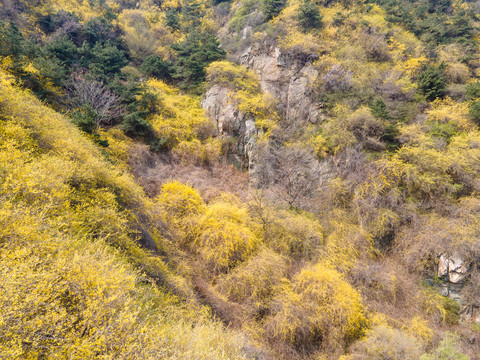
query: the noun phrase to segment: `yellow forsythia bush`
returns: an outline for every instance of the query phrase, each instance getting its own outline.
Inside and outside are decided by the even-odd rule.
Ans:
[[[229,87],[233,86],[237,90],[244,90],[250,92],[259,92],[260,89],[258,76],[252,71],[243,66],[227,61],[217,61],[212,63],[206,68],[207,76],[207,80],[212,84],[217,84]]]
[[[265,248],[246,262],[234,269],[229,273],[222,276],[217,283],[217,289],[231,300],[245,305],[245,309],[252,313],[267,309],[277,286],[281,283],[281,279],[286,275],[287,265],[287,258],[274,252],[274,251]]]
[[[200,165],[204,163],[206,157],[205,154],[205,148],[198,139],[194,139],[190,141],[181,141],[172,149],[172,153],[179,157],[179,158],[184,165],[192,164],[196,165]]]
[[[312,258],[323,241],[322,229],[318,221],[309,218],[301,214],[296,214],[286,211],[280,211],[276,213],[271,222],[267,227],[264,233],[265,240],[268,245],[275,250],[284,255],[300,258]]]
[[[205,115],[205,113],[201,106],[199,97],[189,95],[181,94],[178,89],[172,87],[159,80],[152,79],[148,81],[149,88],[160,98],[158,114],[154,115],[151,120],[154,129],[160,137],[168,138],[167,146],[172,147],[182,141],[189,141],[196,138],[198,133],[211,126],[211,122]]]
[[[321,346],[325,348],[340,341],[357,339],[362,335],[367,325],[367,321],[364,311],[360,294],[350,285],[345,281],[340,273],[321,264],[305,268],[290,282],[285,280],[281,290],[273,301],[273,315],[266,321],[265,328],[267,334],[271,339],[283,341],[295,346],[307,346],[312,343],[319,342]]]
[[[183,184],[177,181],[171,181],[163,185],[157,200],[170,216],[179,219],[189,216],[198,214],[203,212],[205,205],[201,197],[196,190],[189,186]]]
[[[223,271],[234,266],[247,259],[250,254],[255,248],[259,241],[254,232],[249,226],[247,209],[227,202],[219,202],[209,205],[204,215],[201,216],[193,230],[194,244],[196,250],[211,270],[218,271]]]
[[[120,130],[116,128],[112,128],[107,130],[100,129],[100,133],[101,137],[107,140],[109,146],[105,150],[108,154],[110,160],[114,161],[116,165],[127,171],[130,170],[129,162],[131,155],[131,150],[134,144],[135,143]]]
[[[172,250],[177,251],[179,245],[188,247],[192,241],[192,228],[194,227],[199,216],[205,212],[206,206],[203,200],[199,194],[194,188],[176,181],[169,181],[162,186],[160,193],[156,198],[156,202],[160,209],[160,216],[164,223],[167,224],[170,234],[169,238],[173,240],[171,244]]]

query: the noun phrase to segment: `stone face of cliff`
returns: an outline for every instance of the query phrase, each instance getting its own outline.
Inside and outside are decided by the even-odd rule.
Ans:
[[[215,125],[216,131],[218,136],[231,137],[235,143],[235,150],[233,156],[234,162],[241,166],[246,163],[249,170],[253,167],[255,146],[256,146],[257,131],[253,117],[247,116],[239,110],[232,99],[232,90],[224,86],[218,85],[213,85],[206,93],[202,102],[202,106],[206,111],[207,115]]]
[[[298,123],[303,121],[316,122],[320,114],[320,102],[315,102],[311,87],[318,77],[318,71],[312,64],[316,57],[312,56],[306,56],[284,55],[278,47],[273,47],[265,49],[257,46],[247,48],[245,52],[239,57],[238,62],[256,73],[259,78],[262,91],[271,95],[277,102],[277,108],[283,119],[286,124]]]
[[[255,73],[258,77],[262,92],[274,99],[276,103],[276,109],[280,115],[282,126],[300,126],[307,122],[316,123],[321,116],[321,103],[314,100],[314,93],[311,89],[319,74],[317,69],[312,65],[314,57],[283,55],[278,47],[263,48],[256,46],[247,48],[238,58],[237,62]],[[235,152],[239,162],[242,159],[248,163],[248,168],[252,169],[254,163],[257,131],[255,127],[255,119],[242,113],[232,101],[232,90],[222,85],[215,85],[206,92],[201,106],[206,110],[208,116],[215,125],[218,135],[232,137],[235,142]]]

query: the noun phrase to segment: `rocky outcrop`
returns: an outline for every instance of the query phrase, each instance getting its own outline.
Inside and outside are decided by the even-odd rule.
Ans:
[[[311,87],[319,75],[318,71],[311,63],[317,58],[313,56],[284,56],[278,48],[274,47],[267,49],[249,47],[238,59],[239,63],[254,71],[258,75],[262,92],[270,95],[276,102],[276,108],[284,125],[299,125],[303,122],[316,123],[321,116],[321,103],[314,101]],[[255,124],[255,119],[242,113],[232,101],[232,90],[227,86],[216,84],[205,93],[202,105],[210,119],[215,124],[218,136],[229,136],[235,139],[235,152],[236,158],[232,161],[240,165],[246,163],[250,171],[254,166],[257,131]]]
[[[222,135],[229,134],[233,136],[237,136],[240,134],[245,122],[245,118],[244,114],[240,112],[231,100],[231,91],[229,88],[218,85],[213,85],[206,93],[201,105],[207,112],[207,114],[216,126],[217,135]]]
[[[466,263],[464,259],[457,254],[448,257],[442,253],[439,257],[437,275],[443,281],[441,286],[440,293],[444,296],[448,297],[458,302],[462,308],[460,312],[461,318],[462,320],[473,321],[480,324],[480,309],[474,304],[470,303],[464,299],[471,294],[465,294],[464,287],[465,283],[469,280],[470,275],[470,269],[471,265]]]
[[[278,110],[285,122],[289,124],[307,121],[314,123],[321,117],[321,103],[313,100],[312,84],[316,81],[319,75],[318,71],[312,64],[318,55],[283,55],[278,47],[273,47],[266,49],[258,47],[250,47],[239,57],[238,62],[256,73],[259,77],[261,87],[263,92],[271,95],[277,102]]]
[[[233,138],[235,142],[235,150],[233,154],[233,162],[240,166],[246,162],[249,170],[254,167],[254,153],[258,132],[255,126],[254,118],[248,117],[239,110],[232,100],[232,90],[227,87],[219,85],[215,85],[207,91],[201,105],[206,111],[208,116],[216,127],[217,135],[222,136],[228,136]]]
[[[460,284],[464,283],[466,279],[469,274],[469,270],[463,259],[457,255],[452,256],[447,258],[446,256],[442,254],[439,259],[438,272],[439,278],[443,278],[448,279],[449,282],[455,284]]]

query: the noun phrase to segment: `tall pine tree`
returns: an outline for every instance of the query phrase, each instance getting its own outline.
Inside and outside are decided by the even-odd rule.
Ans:
[[[286,0],[263,0],[262,5],[264,17],[264,21],[268,21],[279,14],[286,4]]]
[[[322,16],[321,15],[318,6],[311,0],[304,0],[299,7],[298,12],[298,18],[300,25],[304,31],[306,31],[313,28],[317,28],[321,27]]]
[[[220,59],[225,56],[225,51],[220,48],[218,39],[213,34],[203,33],[192,31],[187,36],[186,40],[180,43],[172,45],[172,49],[178,52],[173,64],[173,68],[174,72],[173,77],[180,81],[179,85],[183,88],[193,88],[200,84],[205,78],[205,67],[212,62]]]

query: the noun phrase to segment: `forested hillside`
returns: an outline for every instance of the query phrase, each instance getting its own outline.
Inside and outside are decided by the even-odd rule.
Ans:
[[[480,3],[461,0],[230,0],[1,0],[0,13],[0,359],[117,359],[454,360],[480,359]]]

